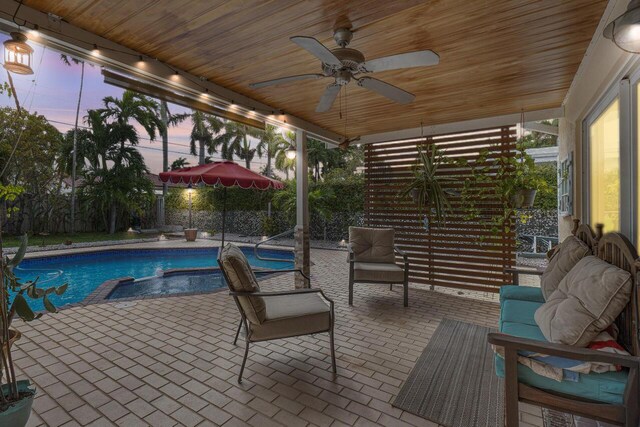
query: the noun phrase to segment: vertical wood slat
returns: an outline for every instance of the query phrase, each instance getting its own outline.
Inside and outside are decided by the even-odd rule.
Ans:
[[[427,231],[422,224],[424,213],[420,213],[416,204],[411,200],[398,197],[399,190],[410,181],[418,156],[418,146],[424,147],[433,143],[451,161],[459,158],[476,159],[481,149],[489,149],[489,158],[510,157],[515,155],[516,134],[513,125],[462,133],[431,136],[413,141],[403,141],[368,144],[365,149],[365,226],[396,229],[396,242],[408,253],[410,264],[410,280],[415,283],[496,292],[512,278],[503,271],[515,265],[516,247],[513,218],[494,232],[485,221],[465,218],[464,201],[461,197],[451,196],[452,210],[449,223],[431,225]],[[464,179],[471,175],[470,167],[461,167],[452,163],[439,168],[439,176],[456,177],[456,181],[443,181],[443,187],[459,190]],[[481,218],[489,218],[500,213],[502,202],[498,195],[479,204]]]

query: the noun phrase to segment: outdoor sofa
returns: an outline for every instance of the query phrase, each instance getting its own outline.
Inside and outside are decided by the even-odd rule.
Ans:
[[[527,270],[523,273],[562,276],[561,291],[543,292],[543,288],[513,285],[503,286],[500,292],[500,306],[499,333],[489,334],[488,341],[498,350],[496,356],[496,374],[505,379],[505,404],[506,426],[513,427],[519,424],[518,402],[525,402],[619,425],[638,426],[638,371],[640,367],[638,336],[637,252],[628,239],[619,233],[609,233],[603,236],[600,225],[597,236],[588,225],[580,225],[576,222],[572,240],[563,245],[574,245],[567,251],[551,254],[550,264],[545,272]],[[589,319],[587,310],[596,306],[599,302],[603,302],[601,312],[622,310],[607,330],[617,331],[617,342],[610,346],[625,349],[628,354],[611,353],[587,348],[584,339],[596,327],[602,328],[607,318]],[[562,367],[563,379],[553,379],[543,371],[550,365],[540,365],[535,358],[546,361]],[[553,335],[554,341],[567,341],[574,327],[578,327],[576,346],[549,341],[545,335]],[[580,370],[594,365],[611,367],[614,371],[578,373],[570,369]],[[589,277],[595,264],[606,271],[601,277]],[[617,294],[612,291],[601,301],[601,288],[614,288],[618,283]],[[563,312],[556,304],[575,304],[576,309]],[[580,284],[567,291],[573,278]],[[583,315],[587,315],[585,326],[579,324]],[[553,309],[551,319],[545,316]],[[579,294],[580,285],[585,293]],[[546,301],[552,301],[542,308]]]

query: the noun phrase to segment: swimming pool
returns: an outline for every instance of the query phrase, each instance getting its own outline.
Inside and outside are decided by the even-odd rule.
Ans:
[[[68,304],[78,303],[82,301],[107,280],[125,277],[131,277],[138,279],[161,275],[163,271],[171,269],[202,268],[217,268],[217,247],[211,248],[159,249],[116,249],[85,253],[38,258],[25,259],[15,270],[17,276],[23,281],[34,280],[39,277],[38,283],[43,287],[58,286],[66,283],[70,284],[67,290],[62,296],[53,295],[50,299],[59,307]],[[289,262],[267,261],[256,259],[251,247],[241,247],[253,267],[278,270],[293,268],[293,255],[290,251],[280,250],[260,249],[260,256],[284,260]],[[34,310],[43,310],[41,301],[29,301]],[[183,282],[178,293],[185,292],[185,283]]]

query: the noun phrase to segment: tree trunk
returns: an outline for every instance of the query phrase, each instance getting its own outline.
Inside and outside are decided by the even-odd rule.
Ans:
[[[70,226],[71,234],[75,234],[75,222],[76,188],[77,160],[77,139],[79,115],[82,96],[85,65],[84,60],[81,63],[81,78],[79,94],[77,104],[75,122],[73,136],[72,170],[71,207],[71,213],[70,218],[71,222]]]
[[[249,169],[250,169],[250,163],[249,152],[250,148],[248,145],[246,133],[246,125],[244,128],[245,132],[243,136],[245,153],[245,158],[246,168]]]
[[[163,166],[163,172],[167,172],[169,170],[168,155],[168,128],[169,124],[168,113],[168,106],[166,101],[162,99],[160,106],[160,112],[161,120],[164,125],[164,130],[162,133],[162,144]],[[163,185],[163,191],[162,210],[159,214],[158,223],[164,226],[165,224],[165,202],[167,197],[168,189],[168,183],[164,182]]]
[[[115,234],[116,229],[117,211],[117,207],[114,202],[113,204],[112,202],[110,209],[109,233],[110,234]]]
[[[271,154],[269,150],[269,147],[267,147],[267,157],[266,174],[267,176],[271,176],[272,175],[271,170]]]
[[[199,165],[204,165],[205,163],[205,145],[203,140],[199,141]]]
[[[165,172],[169,170],[168,155],[168,128],[169,124],[168,113],[168,106],[166,101],[162,99],[161,104],[160,114],[161,116],[161,120],[165,127],[165,129],[162,133],[162,139],[163,161],[163,171]],[[167,185],[166,182],[163,186],[163,195],[167,196],[166,195]]]

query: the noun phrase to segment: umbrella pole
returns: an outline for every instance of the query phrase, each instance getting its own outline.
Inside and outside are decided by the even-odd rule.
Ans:
[[[225,238],[225,230],[226,210],[226,197],[227,189],[228,188],[224,187],[223,194],[223,204],[222,225],[222,238],[221,249],[224,248]]]

